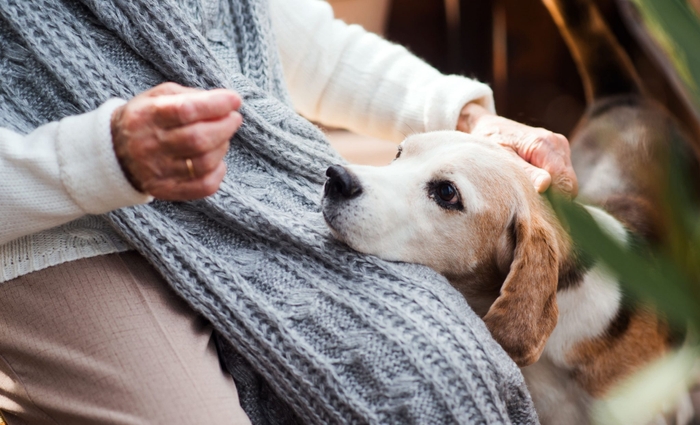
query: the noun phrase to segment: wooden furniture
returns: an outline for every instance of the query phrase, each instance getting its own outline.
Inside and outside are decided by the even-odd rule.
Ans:
[[[540,126],[565,134],[569,134],[586,107],[579,75],[568,51],[541,0],[400,0],[393,3],[391,7],[387,37],[402,44],[443,72],[472,76],[489,83],[494,89],[498,114],[535,126]],[[595,0],[610,26],[630,55],[651,94],[684,121],[688,121],[689,116],[659,69],[638,46],[623,24],[613,0]]]

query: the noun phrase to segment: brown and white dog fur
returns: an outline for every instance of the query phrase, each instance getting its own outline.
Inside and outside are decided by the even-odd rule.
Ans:
[[[604,395],[613,385],[669,351],[675,342],[673,333],[663,318],[647,306],[624,302],[620,284],[598,264],[584,262],[542,196],[538,195],[510,152],[492,142],[459,132],[440,132],[409,136],[401,145],[396,160],[386,167],[330,166],[322,204],[323,214],[334,235],[356,250],[391,260],[424,264],[445,275],[487,325],[495,339],[523,370],[542,424],[588,424],[590,402]],[[635,235],[655,244],[663,238],[661,185],[670,142],[686,140],[678,124],[662,107],[644,97],[642,85],[630,62],[591,3],[584,0],[543,0],[558,24],[580,68],[590,107],[571,138],[573,163],[580,182],[580,200],[599,225],[624,245]]]

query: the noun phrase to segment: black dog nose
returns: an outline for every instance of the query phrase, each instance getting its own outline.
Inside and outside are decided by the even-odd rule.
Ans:
[[[362,187],[356,177],[350,172],[342,166],[338,165],[333,165],[327,169],[326,174],[328,178],[325,184],[324,189],[325,195],[329,197],[341,197],[349,199],[359,196],[362,192]]]

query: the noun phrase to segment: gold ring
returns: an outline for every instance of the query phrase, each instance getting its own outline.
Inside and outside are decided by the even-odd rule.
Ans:
[[[195,179],[196,177],[194,168],[192,160],[190,158],[186,158],[185,160],[189,175],[191,179]]]

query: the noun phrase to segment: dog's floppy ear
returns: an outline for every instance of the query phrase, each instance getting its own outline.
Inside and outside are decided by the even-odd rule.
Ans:
[[[537,361],[543,351],[546,341],[556,325],[558,317],[556,294],[558,283],[558,262],[554,232],[541,216],[534,214],[528,218],[518,216],[514,217],[510,227],[515,246],[513,260],[498,297],[484,317],[484,321],[496,340],[521,368]]]

